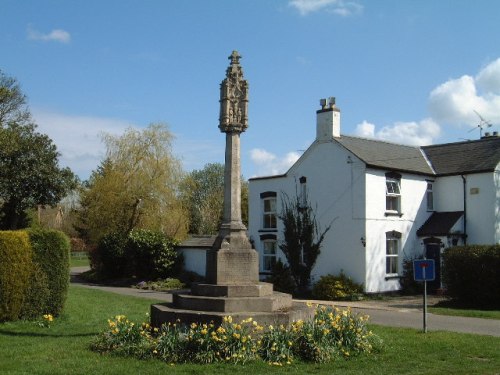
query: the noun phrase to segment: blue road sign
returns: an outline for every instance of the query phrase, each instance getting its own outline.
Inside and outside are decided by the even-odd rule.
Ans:
[[[425,259],[421,260],[413,260],[414,280],[417,281],[433,281],[435,278],[435,265],[434,260],[430,259]]]

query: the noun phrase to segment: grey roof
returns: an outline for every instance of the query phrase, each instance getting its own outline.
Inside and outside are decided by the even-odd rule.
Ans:
[[[376,140],[347,136],[342,135],[341,137],[333,139],[350,151],[367,164],[367,166],[371,167],[409,172],[420,174],[427,174],[432,175],[433,171],[427,162],[420,148],[418,147],[403,145]]]
[[[463,211],[456,211],[452,212],[434,212],[427,220],[417,231],[417,236],[444,236],[450,234],[450,230],[463,215]]]
[[[193,235],[191,236],[190,236],[181,243],[178,247],[201,248],[211,248],[213,245],[217,237],[216,235]]]
[[[422,149],[431,163],[437,175],[451,175],[472,173],[487,172],[493,171],[500,161],[500,137],[496,136],[492,136],[478,140],[427,146],[423,146]]]
[[[500,137],[492,136],[478,140],[418,147],[398,144],[384,141],[341,135],[333,140],[361,159],[368,167],[435,176],[477,173],[494,171],[500,160]],[[249,180],[253,180],[286,177],[286,175],[258,177]]]

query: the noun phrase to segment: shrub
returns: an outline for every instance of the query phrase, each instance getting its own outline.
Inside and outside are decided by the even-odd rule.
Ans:
[[[103,236],[94,252],[92,252],[92,256],[91,263],[95,268],[98,273],[104,277],[120,277],[126,275],[127,265],[126,249],[127,237],[122,233],[114,232]]]
[[[413,261],[418,258],[412,259],[403,259],[403,274],[400,280],[401,288],[401,292],[408,295],[421,294],[423,291],[423,283],[415,281],[414,278]]]
[[[363,290],[363,286],[354,282],[351,278],[347,276],[341,271],[339,276],[329,275],[321,276],[318,282],[314,285],[312,293],[315,298],[322,300],[359,300],[362,296]]]
[[[70,265],[69,261],[70,255],[70,243],[68,237],[62,232],[55,230],[45,230],[30,230],[29,235],[33,250],[33,261],[41,266],[41,270],[47,275],[49,294],[45,313],[51,314],[55,316],[59,315],[63,309],[67,296],[69,284],[69,273]]]
[[[499,275],[500,265],[500,245],[470,245],[468,246],[455,247],[446,249],[443,254],[443,278],[448,296],[455,300],[463,306],[479,308],[500,308],[500,279]]]
[[[276,291],[287,293],[292,293],[296,291],[296,285],[294,281],[289,267],[283,264],[282,260],[278,260],[273,266],[272,270],[272,274],[266,280],[266,282],[272,283]]]
[[[132,260],[133,266],[133,274],[139,278],[165,278],[172,275],[174,270],[175,265],[179,257],[174,247],[178,244],[175,240],[171,239],[162,233],[143,229],[134,229],[128,235],[126,247],[126,252]]]
[[[25,294],[29,285],[33,267],[32,258],[32,251],[27,233],[23,231],[2,231],[0,234],[0,321],[11,320],[16,320],[19,316],[26,296]]]

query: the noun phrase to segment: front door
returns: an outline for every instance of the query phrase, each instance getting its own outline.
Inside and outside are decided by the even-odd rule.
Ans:
[[[441,286],[441,243],[426,243],[426,259],[433,259],[435,264],[435,280],[427,283],[429,292],[436,292]]]

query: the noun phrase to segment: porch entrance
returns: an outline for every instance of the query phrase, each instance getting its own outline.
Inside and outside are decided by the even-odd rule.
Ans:
[[[426,258],[434,260],[435,266],[435,280],[427,282],[427,287],[430,292],[436,292],[441,286],[441,241],[437,242],[429,242],[425,244]]]

